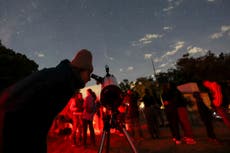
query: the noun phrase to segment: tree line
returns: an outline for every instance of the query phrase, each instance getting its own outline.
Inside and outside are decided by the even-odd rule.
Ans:
[[[17,53],[11,49],[5,47],[0,40],[0,92],[6,88],[7,87],[30,74],[38,70],[38,64],[28,58],[24,55],[19,53]]]
[[[184,54],[176,63],[176,68],[172,69],[170,69],[166,72],[165,73],[163,72],[156,75],[157,79],[159,82],[172,81],[178,84],[182,84],[188,82],[199,82],[203,80],[210,80],[219,82],[228,81],[229,81],[230,75],[230,55],[228,52],[227,54],[221,53],[218,55],[216,55],[210,51],[208,51],[206,55],[196,58],[192,57],[188,54]]]
[[[168,82],[172,82],[178,85],[184,84],[190,82],[196,82],[201,91],[209,91],[202,86],[202,82],[205,80],[215,81],[219,83],[223,90],[224,99],[226,99],[225,102],[228,103],[227,97],[229,97],[230,83],[230,53],[225,54],[223,53],[216,55],[209,50],[205,55],[195,58],[188,54],[184,54],[181,58],[178,59],[176,63],[175,68],[168,69],[167,72],[163,72],[156,74],[156,78],[155,80],[151,77],[144,77],[138,78],[134,81],[129,82],[129,79],[124,79],[120,84],[122,91],[128,91],[126,90],[132,88],[135,90],[143,97],[145,87],[146,88],[153,92],[151,93],[157,92],[155,93],[159,96],[162,90],[161,85]]]
[[[156,80],[153,80],[153,78],[148,76],[144,76],[135,80],[130,82],[128,79],[124,79],[119,85],[121,87],[122,91],[126,91],[128,89],[133,88],[142,94],[144,87],[149,89],[158,88],[160,83],[169,82],[173,82],[179,85],[184,83],[191,82],[199,82],[203,80],[212,80],[223,83],[228,82],[229,84],[230,72],[230,53],[225,54],[223,53],[216,55],[209,50],[206,55],[200,57],[194,58],[188,54],[184,54],[181,58],[178,59],[176,63],[175,68],[166,70],[168,72],[163,72],[156,74]],[[32,73],[38,71],[38,64],[28,58],[24,55],[16,52],[11,49],[5,47],[0,40],[0,92],[7,87],[12,84]]]

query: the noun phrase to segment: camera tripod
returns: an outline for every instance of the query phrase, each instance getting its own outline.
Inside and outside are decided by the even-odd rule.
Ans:
[[[106,153],[109,153],[110,145],[110,129],[113,128],[118,128],[119,131],[122,131],[130,145],[134,153],[138,153],[128,133],[125,128],[125,127],[124,123],[116,118],[117,113],[112,113],[112,115],[110,110],[110,113],[106,113],[103,120],[104,120],[104,125],[103,132],[100,145],[98,152],[98,153],[102,153],[105,142],[106,139]]]

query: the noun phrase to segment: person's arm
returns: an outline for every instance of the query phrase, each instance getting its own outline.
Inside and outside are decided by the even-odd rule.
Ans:
[[[77,109],[75,103],[75,99],[73,98],[70,99],[71,103],[70,106],[70,110],[71,112],[75,112]]]

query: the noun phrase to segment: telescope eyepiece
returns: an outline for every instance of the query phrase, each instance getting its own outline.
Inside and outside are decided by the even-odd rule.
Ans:
[[[97,75],[93,74],[91,74],[91,78],[92,78],[98,82],[101,83],[103,82],[103,78]]]

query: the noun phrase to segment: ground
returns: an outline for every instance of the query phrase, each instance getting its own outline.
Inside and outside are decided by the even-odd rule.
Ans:
[[[184,143],[177,145],[173,142],[168,127],[161,127],[161,135],[160,139],[153,139],[149,137],[145,122],[142,126],[144,133],[144,139],[142,140],[137,139],[133,141],[135,147],[139,153],[205,153],[230,153],[230,130],[224,125],[222,121],[215,121],[214,123],[215,127],[215,131],[220,141],[220,143],[213,142],[208,140],[205,129],[203,125],[193,125],[193,129],[195,138],[197,142],[196,144],[190,145]],[[66,140],[63,136],[53,137],[48,137],[48,153],[72,153],[76,152],[83,153],[97,153],[99,149],[101,142],[101,135],[97,135],[97,142],[96,146],[91,146],[89,145],[86,149],[82,146],[77,146],[73,147],[67,137]],[[133,152],[128,142],[124,136],[119,136],[118,134],[112,133],[110,139],[110,146],[109,152],[112,153],[133,153]],[[106,149],[106,144],[103,148],[104,153]]]

